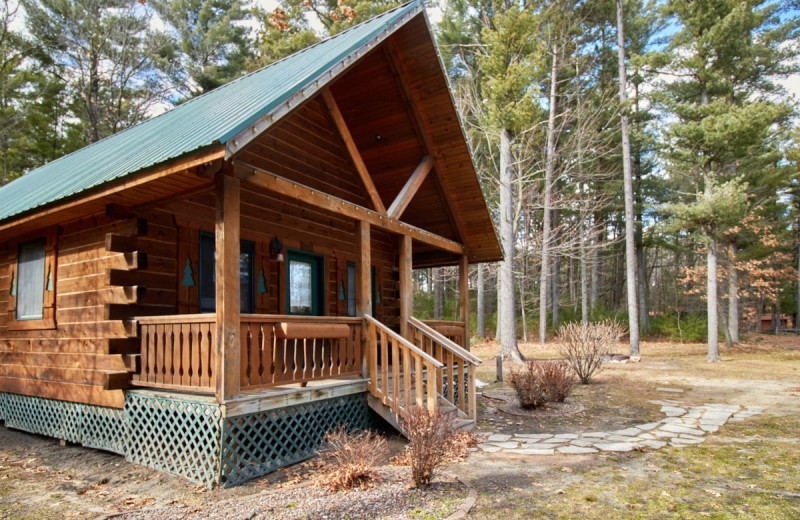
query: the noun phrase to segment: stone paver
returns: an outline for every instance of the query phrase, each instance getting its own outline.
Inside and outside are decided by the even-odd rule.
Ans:
[[[675,417],[684,415],[687,411],[685,409],[673,406],[666,405],[662,406],[661,411],[669,417]]]
[[[620,452],[626,452],[631,451],[637,446],[631,443],[597,443],[593,446],[603,451]]]
[[[664,399],[650,402],[659,405],[666,418],[660,421],[645,423],[623,429],[605,432],[597,432],[546,434],[531,433],[509,434],[486,432],[488,439],[476,449],[485,453],[501,452],[520,455],[591,454],[601,451],[610,452],[626,452],[643,447],[658,449],[668,446],[679,448],[704,442],[707,433],[714,433],[727,422],[738,422],[763,413],[764,407],[744,407],[729,404],[707,403],[702,406],[688,406],[673,400]]]
[[[566,446],[557,449],[558,452],[565,454],[583,454],[596,453],[599,451],[593,448],[587,447],[570,446]]]

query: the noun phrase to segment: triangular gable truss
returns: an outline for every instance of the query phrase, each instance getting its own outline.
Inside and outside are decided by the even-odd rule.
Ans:
[[[226,143],[226,157],[231,158],[245,147],[293,112],[295,108],[318,96],[322,100],[346,147],[350,159],[362,182],[374,211],[399,220],[431,171],[439,194],[445,204],[444,209],[455,233],[454,238],[463,243],[466,225],[455,210],[448,190],[444,188],[441,174],[436,171],[436,158],[438,154],[427,131],[416,97],[406,79],[407,74],[398,55],[396,44],[391,38],[392,34],[413,18],[423,12],[422,3],[417,6],[322,74],[310,84],[258,119],[250,128],[241,131]],[[426,153],[418,165],[411,171],[403,187],[388,206],[384,202],[353,138],[330,87],[352,67],[378,46],[386,58],[405,106],[409,107],[409,115],[416,135]]]

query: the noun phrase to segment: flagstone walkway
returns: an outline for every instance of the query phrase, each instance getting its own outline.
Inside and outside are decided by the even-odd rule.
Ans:
[[[686,406],[674,400],[655,400],[649,402],[660,405],[667,418],[660,421],[640,424],[620,430],[582,433],[542,434],[519,434],[483,433],[488,436],[487,440],[478,446],[477,450],[487,453],[501,452],[524,455],[589,454],[603,452],[623,452],[645,448],[658,449],[668,446],[681,447],[703,442],[707,434],[715,432],[728,421],[742,421],[747,418],[763,413],[763,407],[743,407],[731,404],[705,404],[701,406]]]

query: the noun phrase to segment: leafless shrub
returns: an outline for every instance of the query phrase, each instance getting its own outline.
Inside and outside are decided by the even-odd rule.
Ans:
[[[455,431],[451,437],[446,441],[444,463],[456,463],[465,461],[470,453],[470,449],[476,447],[482,442],[477,435],[472,432],[464,431]],[[390,459],[390,462],[398,466],[411,466],[412,460],[410,445],[407,449]]]
[[[333,491],[345,489],[368,487],[372,483],[382,479],[375,469],[384,461],[388,454],[388,446],[385,438],[371,431],[364,431],[357,433],[348,433],[344,427],[340,427],[336,431],[326,433],[325,442],[322,449],[318,452],[324,464],[324,468],[319,481],[323,486]]]
[[[538,376],[538,370],[536,361],[531,360],[523,362],[521,366],[511,368],[509,382],[516,392],[519,403],[522,408],[534,408],[542,406],[546,404],[548,398],[547,391],[541,380]]]
[[[570,393],[574,384],[575,380],[570,367],[565,361],[558,360],[537,361],[540,378],[547,391],[547,396],[548,402],[563,402]]]
[[[431,411],[423,407],[415,406],[409,410],[403,419],[402,426],[403,433],[409,441],[408,449],[410,460],[412,482],[415,487],[425,487],[430,484],[435,469],[445,461],[451,449],[452,438],[456,434],[452,417],[439,409]]]
[[[617,342],[624,332],[623,327],[618,322],[610,320],[585,325],[577,322],[562,326],[557,333],[557,340],[560,344],[558,350],[560,354],[574,371],[582,384],[588,384],[592,376],[602,370],[604,364],[610,353],[611,346]]]
[[[563,402],[570,392],[574,382],[570,367],[564,361],[540,360],[528,360],[519,367],[513,367],[510,372],[510,383],[516,392],[521,408],[535,408],[544,405],[549,402]]]

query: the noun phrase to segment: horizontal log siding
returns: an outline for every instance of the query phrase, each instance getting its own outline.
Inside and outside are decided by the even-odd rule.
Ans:
[[[255,243],[254,282],[257,286],[259,271],[263,269],[267,293],[255,293],[255,314],[285,314],[285,263],[274,260],[269,253],[269,243],[275,236],[288,248],[310,251],[325,256],[325,314],[331,316],[347,316],[347,302],[339,300],[339,289],[342,284],[347,288],[346,265],[348,261],[355,262],[355,227],[353,221],[309,206],[304,206],[242,183],[241,238]],[[188,257],[196,285],[199,272],[199,231],[213,232],[214,226],[214,198],[212,193],[203,193],[164,205],[159,211],[169,215],[179,226],[177,267],[180,284]],[[397,273],[392,270],[398,253],[398,240],[396,235],[375,228],[372,234],[372,256],[383,303],[377,305],[378,318],[394,328],[399,324],[399,309],[397,284]],[[182,314],[196,313],[199,309],[198,288],[179,285],[178,289],[178,312]]]
[[[128,338],[133,330],[121,320],[105,320],[105,304],[121,305],[132,302],[124,288],[106,286],[106,272],[112,269],[126,270],[132,267],[132,255],[105,250],[105,238],[108,233],[129,236],[137,233],[137,220],[132,218],[115,219],[101,215],[94,215],[63,225],[57,238],[57,269],[55,279],[57,328],[49,330],[9,331],[7,327],[8,313],[0,313],[0,391],[120,408],[125,397],[121,389],[105,390],[105,387],[120,387],[120,374],[127,371],[122,354],[110,354],[110,340]],[[5,250],[0,256],[0,309],[6,309],[10,289],[9,268],[16,260],[16,251]],[[154,287],[139,304],[157,303],[174,312],[175,306],[170,300],[170,292],[174,293],[174,274],[159,287]],[[174,260],[153,255],[148,258],[148,271],[154,274],[174,269]],[[156,228],[150,227],[146,236],[140,238],[140,251],[148,251],[149,232]],[[35,232],[25,236],[33,239],[40,235]]]

